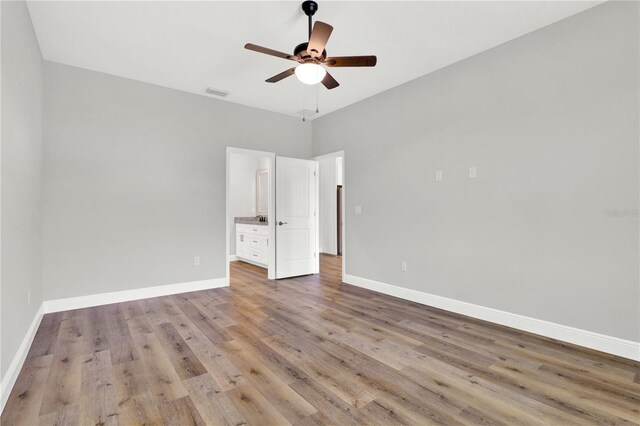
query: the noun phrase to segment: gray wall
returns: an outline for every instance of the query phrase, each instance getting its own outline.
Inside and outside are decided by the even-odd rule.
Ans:
[[[281,155],[309,158],[311,148],[311,125],[295,118],[95,72],[49,62],[45,62],[44,265],[45,300],[216,278],[225,276],[225,148],[229,146],[275,152]],[[194,266],[193,256],[201,256],[201,266]]]
[[[42,90],[42,58],[25,2],[0,2],[1,16],[1,119],[1,222],[0,229],[2,245],[1,258],[1,339],[2,343],[0,372],[3,377],[42,301],[42,229],[41,214],[42,148],[43,142],[42,131],[43,113]],[[27,298],[29,290],[31,294],[30,305]]]
[[[639,56],[638,2],[610,2],[313,121],[313,155],[345,149],[347,228],[347,273],[412,289],[636,341],[640,340],[639,237]],[[630,209],[626,217],[607,217],[606,210]],[[469,166],[477,166],[478,179],[468,179]],[[435,170],[443,170],[444,181],[434,182]],[[401,272],[400,262],[408,260],[408,272]],[[354,215],[354,205],[362,205],[362,215]]]

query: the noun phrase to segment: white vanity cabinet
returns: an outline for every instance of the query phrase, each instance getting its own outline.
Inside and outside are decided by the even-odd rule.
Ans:
[[[256,225],[236,223],[236,256],[241,260],[245,260],[263,267],[267,267],[269,260],[269,228],[265,225]]]

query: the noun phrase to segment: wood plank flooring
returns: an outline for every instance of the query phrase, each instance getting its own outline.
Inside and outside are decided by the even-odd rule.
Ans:
[[[239,262],[233,262],[231,287],[45,315],[23,368],[0,419],[3,425],[242,425],[331,424],[335,425],[450,424],[560,424],[640,424],[640,363],[409,302],[341,283],[340,258],[324,255],[321,275],[276,281],[267,280],[265,270]]]

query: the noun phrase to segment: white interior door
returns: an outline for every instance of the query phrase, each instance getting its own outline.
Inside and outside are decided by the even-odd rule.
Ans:
[[[276,278],[282,278],[317,273],[317,237],[316,202],[317,194],[316,179],[317,163],[312,160],[306,160],[281,157],[276,157],[276,210],[275,214],[276,242]]]

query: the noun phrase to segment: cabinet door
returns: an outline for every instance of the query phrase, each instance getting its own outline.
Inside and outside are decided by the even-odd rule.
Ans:
[[[242,233],[240,232],[236,232],[236,256],[239,257],[245,257],[244,250],[244,238]]]

